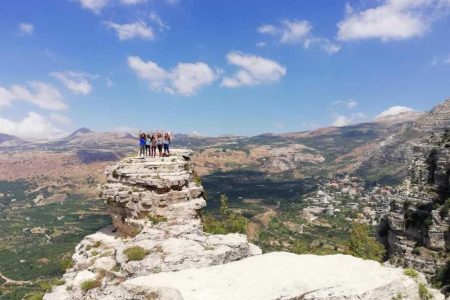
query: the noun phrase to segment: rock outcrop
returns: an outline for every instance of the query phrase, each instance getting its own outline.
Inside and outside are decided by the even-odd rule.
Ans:
[[[202,186],[194,174],[189,151],[174,151],[173,156],[166,158],[127,158],[108,169],[107,182],[102,189],[102,196],[107,202],[112,218],[113,225],[87,237],[76,247],[72,266],[64,276],[64,284],[56,287],[44,296],[45,300],[91,300],[208,299],[360,299],[401,299],[419,299],[418,287],[423,278],[410,278],[399,269],[382,266],[378,263],[343,255],[327,256],[299,255],[280,252],[261,255],[261,249],[248,242],[246,236],[241,234],[211,235],[203,232],[200,211],[206,204]],[[444,298],[437,291],[430,290],[437,300]]]
[[[391,208],[381,227],[382,234],[386,239],[391,260],[403,266],[413,267],[423,272],[431,277],[450,260],[450,218],[449,214],[450,202],[450,134],[450,122],[445,123],[440,114],[433,114],[437,118],[432,124],[424,123],[425,128],[439,128],[426,138],[411,145],[411,159],[408,170],[408,176],[398,190],[391,202]],[[447,120],[450,116],[450,109],[447,116]]]
[[[387,136],[385,140],[368,152],[364,160],[357,168],[357,173],[362,176],[390,182],[395,182],[399,183],[398,179],[404,179],[408,174],[408,164],[413,154],[413,150],[410,145],[415,143],[419,143],[431,133],[436,132],[441,132],[450,127],[450,98],[435,107],[430,111],[417,116],[414,121],[404,123],[403,128],[397,133],[391,136]]]
[[[127,158],[110,167],[107,172],[107,182],[102,188],[101,196],[107,201],[113,225],[87,237],[76,247],[73,257],[73,266],[64,276],[65,284],[46,295],[44,299],[141,299],[120,289],[118,284],[127,279],[162,272],[168,272],[226,263],[262,253],[260,249],[247,241],[247,237],[241,234],[211,235],[203,232],[200,215],[200,211],[206,204],[203,189],[198,178],[194,176],[193,167],[190,158],[191,152],[186,150],[173,150],[171,157],[159,158]],[[126,252],[130,249],[136,251],[139,257],[132,257]],[[92,291],[83,285],[93,285]]]

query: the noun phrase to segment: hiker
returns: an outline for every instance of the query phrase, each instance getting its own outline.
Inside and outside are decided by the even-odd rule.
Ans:
[[[170,154],[169,147],[171,140],[171,134],[170,134],[166,132],[164,134],[163,147],[164,145],[164,156],[169,156]]]
[[[150,157],[151,155],[150,150],[151,152],[151,143],[150,134],[146,134],[146,140],[145,151],[145,155]]]
[[[152,133],[151,138],[151,146],[150,151],[151,157],[155,157],[156,156],[157,140],[154,133],[153,135]]]
[[[145,157],[146,143],[146,136],[143,132],[140,136],[139,143],[140,148],[140,152],[139,154],[140,158],[144,158]]]
[[[163,140],[163,136],[161,132],[158,132],[157,135],[157,145],[160,158],[161,157],[162,157]]]

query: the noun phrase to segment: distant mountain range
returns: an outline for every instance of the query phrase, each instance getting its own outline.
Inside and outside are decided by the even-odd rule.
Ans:
[[[341,127],[326,127],[311,131],[274,134],[268,133],[250,137],[234,136],[211,137],[183,134],[174,134],[172,147],[186,147],[196,150],[194,158],[199,175],[205,175],[220,171],[230,171],[244,169],[249,169],[286,178],[302,178],[306,176],[329,175],[339,172],[355,173],[369,180],[392,182],[398,182],[405,177],[409,143],[438,128],[450,126],[450,100],[448,100],[427,113],[405,112],[395,115],[380,117],[371,122]],[[26,144],[26,151],[42,151],[74,153],[82,163],[90,163],[100,161],[116,160],[137,151],[137,136],[123,132],[95,132],[87,128],[81,128],[61,139],[38,143],[25,141],[15,136],[0,134],[0,150],[11,152],[23,151]]]

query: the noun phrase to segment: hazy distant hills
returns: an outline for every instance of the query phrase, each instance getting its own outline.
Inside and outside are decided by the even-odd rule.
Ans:
[[[403,113],[396,116],[378,118],[373,122],[341,127],[328,127],[306,132],[297,132],[277,134],[263,134],[251,137],[233,136],[211,137],[183,134],[174,134],[172,147],[187,147],[196,150],[194,158],[199,175],[207,175],[218,171],[253,170],[286,178],[302,178],[306,176],[325,175],[337,172],[353,172],[367,159],[368,155],[378,149],[383,149],[382,145],[386,144],[386,138],[393,136],[412,126],[413,122],[421,114],[417,113]],[[127,155],[137,153],[137,136],[123,132],[95,132],[86,128],[80,128],[64,138],[38,143],[24,141],[16,137],[5,135],[0,135],[0,146],[3,151],[15,153],[16,157],[34,152],[42,154],[50,152],[56,155],[64,153],[73,164],[90,164],[96,162],[105,162],[117,160]]]
[[[15,136],[11,135],[4,134],[0,133],[0,148],[3,147],[17,147],[26,144],[26,142],[19,138]]]
[[[370,180],[396,182],[404,178],[408,156],[408,144],[436,128],[450,126],[450,101],[446,101],[428,113],[406,112],[391,116],[380,117],[371,122],[341,127],[328,127],[306,132],[296,132],[277,134],[265,134],[249,137],[236,136],[208,137],[184,134],[174,134],[172,147],[187,147],[196,150],[194,158],[199,175],[206,175],[216,172],[225,172],[239,170],[252,170],[282,178],[301,178],[319,175],[331,175],[337,172],[356,173]],[[31,152],[48,153],[69,155],[71,163],[80,165],[102,162],[114,161],[128,155],[137,153],[137,136],[123,132],[95,132],[86,128],[80,128],[64,138],[40,143],[26,142],[17,137],[0,134],[0,152],[15,153],[16,158]]]

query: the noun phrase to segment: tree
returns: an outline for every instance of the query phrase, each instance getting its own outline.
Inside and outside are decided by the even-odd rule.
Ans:
[[[248,222],[246,218],[238,214],[233,212],[229,209],[228,202],[228,197],[225,195],[221,195],[220,200],[221,205],[220,208],[220,216],[217,218],[210,214],[206,214],[203,218],[203,225],[204,231],[210,233],[215,234],[238,233],[246,233]]]
[[[381,262],[384,256],[386,251],[383,245],[374,238],[369,235],[369,229],[367,225],[362,223],[354,222],[353,221],[348,245],[349,249],[349,254],[360,258],[369,259]]]

